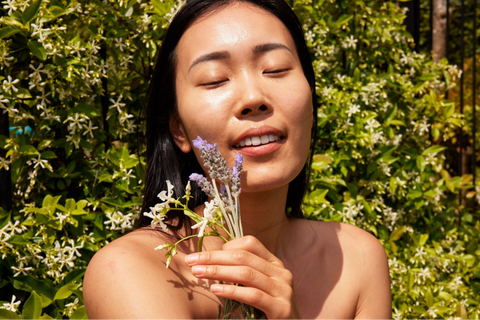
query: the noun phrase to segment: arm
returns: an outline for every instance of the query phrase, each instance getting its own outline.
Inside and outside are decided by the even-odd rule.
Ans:
[[[243,286],[213,284],[211,288],[212,292],[219,297],[236,300],[253,306],[264,311],[268,319],[299,319],[300,315],[296,305],[293,284],[293,277],[290,271],[286,269],[281,261],[272,254],[255,237],[247,236],[226,243],[220,251],[210,251],[188,255],[185,259],[186,264],[191,267],[194,276],[201,279],[208,279],[240,284]]]

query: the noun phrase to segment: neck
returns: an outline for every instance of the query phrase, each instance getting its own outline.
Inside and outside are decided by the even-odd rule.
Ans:
[[[244,235],[251,235],[256,237],[271,252],[275,255],[281,246],[279,245],[285,233],[281,231],[288,226],[289,221],[285,211],[288,186],[265,192],[243,193],[240,196],[242,222]]]

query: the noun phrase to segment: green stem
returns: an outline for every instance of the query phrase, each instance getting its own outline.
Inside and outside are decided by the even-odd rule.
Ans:
[[[198,252],[202,252],[202,249],[204,236],[203,236],[199,238],[197,246],[197,250]]]
[[[181,239],[174,244],[174,246],[176,246],[182,242],[186,240],[190,239],[194,237],[197,237],[197,234],[189,236],[186,237]]]
[[[223,229],[232,240],[235,239],[232,235],[223,225],[217,224],[221,229]]]
[[[232,227],[232,225],[229,219],[229,217],[223,205],[223,201],[221,199],[219,195],[218,189],[216,185],[216,183],[214,179],[212,179],[212,183],[214,187],[215,191],[215,198],[216,198],[220,208],[226,219],[229,229],[234,231]]]

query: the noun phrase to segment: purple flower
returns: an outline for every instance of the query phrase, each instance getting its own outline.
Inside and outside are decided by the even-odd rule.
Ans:
[[[236,153],[235,160],[235,168],[236,166],[238,170],[241,171],[241,170],[243,163],[243,157],[240,153]]]
[[[189,180],[194,181],[198,183],[202,183],[205,179],[206,178],[202,175],[197,173],[193,173],[189,176]]]
[[[194,147],[201,151],[206,143],[206,141],[202,139],[198,136],[197,135],[197,139],[193,140],[193,143]]]
[[[211,197],[215,196],[214,190],[212,185],[203,175],[196,173],[192,173],[189,177],[190,181],[195,181],[200,188],[201,188],[204,193]]]

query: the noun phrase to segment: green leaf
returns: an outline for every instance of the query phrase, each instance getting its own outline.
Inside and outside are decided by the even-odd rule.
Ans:
[[[0,28],[0,39],[2,39],[8,37],[17,33],[21,31],[22,30],[18,28],[13,26],[7,26],[3,28]]]
[[[86,313],[85,306],[81,306],[69,317],[72,319],[88,319],[88,317]]]
[[[21,158],[16,160],[11,166],[11,173],[12,173],[11,177],[12,181],[17,181],[21,174],[25,165],[26,160],[25,157],[21,157]]]
[[[446,149],[447,149],[447,147],[439,145],[435,145],[431,147],[430,147],[422,152],[422,155],[426,156],[429,155],[434,155]]]
[[[450,118],[453,114],[455,110],[455,104],[453,103],[448,104],[448,108],[447,106],[443,111],[443,114],[445,118]]]
[[[414,305],[410,307],[412,308],[412,309],[415,313],[422,314],[426,312],[425,308],[421,306]]]
[[[36,41],[29,41],[28,44],[28,46],[31,52],[38,58],[43,61],[45,61],[47,56],[46,53],[46,51],[44,47],[40,42]]]
[[[82,113],[88,116],[89,117],[97,117],[101,115],[101,113],[93,106],[87,104],[81,103],[74,107],[69,114],[73,115],[76,113],[82,114],[80,113]]]
[[[429,237],[429,234],[422,234],[421,236],[420,234],[419,242],[419,246],[423,246],[427,241]]]
[[[429,288],[426,292],[426,302],[428,307],[431,308],[434,304],[434,298],[432,293],[430,289]]]
[[[30,6],[26,8],[22,15],[22,23],[25,25],[35,18],[38,12],[42,2],[42,0],[38,0],[30,4]]]
[[[402,226],[402,227],[395,229],[390,235],[389,241],[398,241],[403,235],[405,231],[405,226]]]
[[[32,97],[31,93],[26,89],[24,88],[19,88],[17,93],[15,94],[17,98],[22,99],[31,99]]]
[[[70,283],[72,284],[67,284],[63,286],[59,289],[55,295],[54,300],[60,300],[68,298],[73,292],[73,290],[75,290],[79,288],[80,286],[80,284]]]
[[[54,295],[52,288],[50,288],[48,284],[43,281],[35,279],[35,278],[29,275],[30,276],[20,276],[12,278],[11,282],[15,289],[30,292],[34,291],[38,293],[42,300],[42,308],[47,307],[52,302]]]
[[[68,273],[65,278],[63,282],[64,284],[68,284],[75,281],[79,281],[80,282],[86,271],[85,269],[77,269],[79,270],[74,270]]]
[[[57,158],[57,157],[53,151],[43,151],[41,154],[41,158],[44,159],[52,159]]]
[[[423,173],[423,172],[425,168],[425,158],[422,156],[418,156],[416,160],[417,167],[418,167],[421,173]]]
[[[27,240],[21,235],[14,235],[14,236],[10,238],[10,239],[6,241],[11,244],[15,244],[19,245],[26,244],[31,244],[31,242]]]
[[[462,303],[461,303],[457,305],[456,316],[459,318],[465,319],[469,319],[469,317],[467,311]]]
[[[22,319],[19,315],[11,311],[4,309],[0,309],[0,319]]]
[[[353,15],[342,15],[336,22],[337,26],[341,26],[349,22],[353,17]]]
[[[37,155],[40,153],[31,145],[22,145],[19,149],[19,153],[23,155]]]
[[[395,120],[391,120],[390,123],[391,125],[402,126],[406,126],[404,122],[400,120],[394,119]]]
[[[22,315],[24,319],[37,319],[41,316],[42,310],[42,301],[39,295],[34,291],[33,290],[30,296],[23,306]]]

